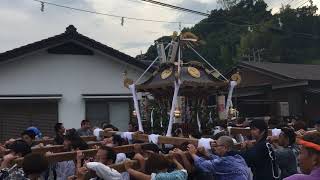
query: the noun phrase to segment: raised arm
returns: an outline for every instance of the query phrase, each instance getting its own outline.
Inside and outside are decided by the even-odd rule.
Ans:
[[[138,171],[131,168],[132,166],[132,165],[129,161],[125,161],[124,164],[125,168],[130,175],[131,176],[138,180],[151,180],[151,176]]]
[[[181,156],[182,162],[184,167],[189,173],[193,171],[193,167],[190,161],[188,160],[187,155],[186,153],[181,150],[177,148],[176,148],[172,151],[175,153],[179,154],[180,158]]]

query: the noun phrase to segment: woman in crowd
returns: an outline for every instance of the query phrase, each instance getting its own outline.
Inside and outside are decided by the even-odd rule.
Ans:
[[[79,136],[75,129],[72,129],[68,130],[65,136],[63,144],[64,146],[64,150],[66,151],[85,150],[89,148],[88,144]],[[75,174],[76,168],[75,162],[72,160],[68,161],[59,162],[57,163],[55,169],[56,175],[56,179],[59,180],[66,180],[69,176],[73,176]]]

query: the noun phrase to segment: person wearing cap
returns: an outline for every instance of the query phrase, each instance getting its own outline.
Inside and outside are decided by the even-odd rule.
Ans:
[[[30,127],[26,129],[29,131],[33,131],[35,135],[35,139],[37,139],[37,140],[42,138],[42,134],[40,130],[36,127]]]
[[[296,174],[288,177],[283,180],[319,180],[320,178],[320,132],[311,132],[305,134],[302,139],[298,141],[298,144],[301,145],[301,150],[298,159],[300,168],[303,174]]]
[[[273,180],[279,178],[279,174],[278,169],[275,163],[274,153],[272,149],[271,144],[267,143],[268,127],[267,123],[263,120],[253,120],[250,124],[251,136],[256,142],[254,145],[250,142],[246,142],[242,143],[242,148],[247,149],[239,154],[245,159],[248,166],[250,167],[253,174],[253,180]]]

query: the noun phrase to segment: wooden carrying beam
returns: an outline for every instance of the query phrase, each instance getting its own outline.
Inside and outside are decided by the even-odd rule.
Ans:
[[[124,163],[120,163],[118,164],[114,164],[109,166],[109,167],[114,169],[118,171],[119,173],[126,172],[125,165],[124,167]],[[132,164],[131,168],[136,169],[140,168],[139,162],[136,160],[130,160],[129,163]],[[171,156],[173,155],[167,154],[165,156]],[[185,154],[189,152],[184,152]],[[145,160],[147,160],[146,157]]]
[[[34,153],[40,153],[53,152],[52,154],[48,154],[47,157],[48,157],[48,161],[51,163],[63,161],[75,160],[76,158],[76,153],[75,151],[71,152],[60,152],[63,151],[63,145],[57,145],[55,146],[50,146],[38,148],[33,148],[32,151]],[[112,148],[116,153],[129,153],[134,152],[134,144],[130,144],[132,145],[127,145],[119,146]],[[91,149],[87,150],[85,150],[81,151],[85,154],[86,157],[93,157],[96,155],[97,149]],[[15,161],[20,165],[22,164],[23,158],[19,158]]]
[[[135,144],[132,144],[128,145],[124,145],[111,148],[113,149],[115,153],[130,153],[134,152],[135,148],[134,149]],[[136,144],[138,145],[142,145],[147,143],[143,143],[141,144]]]
[[[158,139],[158,144],[170,144],[179,146],[180,145],[185,142],[187,142],[191,144],[197,145],[198,141],[197,139],[184,138],[176,137],[159,136]],[[149,138],[148,134],[144,134],[136,133],[132,135],[133,140],[147,142],[149,142]],[[114,131],[106,131],[104,135],[108,137],[112,136],[113,135],[122,132]]]
[[[64,151],[64,145],[54,145],[50,146],[36,147],[32,148],[32,152],[35,153],[43,153],[50,152],[55,153]],[[90,148],[94,148],[96,146],[101,146],[101,142],[87,142],[87,144],[88,144]]]
[[[81,136],[82,139],[87,142],[93,141],[97,141],[97,137],[95,136]]]
[[[124,164],[125,163],[120,163],[118,164],[113,164],[109,166],[109,167],[114,169],[118,171],[119,173],[126,172],[126,170]],[[129,160],[129,161],[132,165],[131,167],[134,169],[138,169],[140,166],[137,160]]]
[[[198,139],[194,139],[186,138],[175,137],[159,136],[158,140],[158,144],[170,144],[179,146],[180,145],[185,142],[187,142],[196,146],[197,146],[198,142]],[[133,134],[132,138],[135,140],[137,140],[145,142],[149,142],[148,136],[149,135],[145,134],[135,133],[137,134]],[[120,133],[122,132],[114,131],[106,131],[105,134],[105,136],[111,136],[114,134]],[[241,143],[238,143],[234,145],[234,149],[239,150],[241,149]],[[237,130],[236,128],[236,132],[242,132],[244,128],[238,128]],[[250,134],[250,130],[249,128],[249,132]],[[247,130],[246,128],[245,130]]]
[[[57,153],[47,154],[46,156],[48,160],[49,163],[54,163],[58,162],[65,161],[75,160],[77,155],[77,152],[75,151],[71,151],[73,152],[65,152]],[[87,150],[84,150],[82,151],[85,157],[94,157],[96,154],[97,153],[97,149],[91,149]],[[15,160],[14,163],[16,163],[20,166],[22,165],[23,159],[24,158],[19,158]]]
[[[40,154],[48,152],[56,153],[60,152],[64,150],[64,145],[53,145],[55,146],[50,146],[38,147],[32,148],[32,152],[35,153],[42,153]]]
[[[64,151],[64,146],[62,145],[55,145],[51,146],[35,147],[32,148],[32,152],[34,153],[38,153],[45,154],[46,152],[59,153]],[[113,146],[113,150],[117,153],[129,153],[134,152],[134,144],[129,144],[131,145],[126,145],[114,147]],[[88,144],[90,148],[95,149],[95,146],[102,146],[101,142],[89,142],[86,144]],[[8,150],[4,153],[6,154],[10,153],[10,150]],[[142,143],[145,144],[147,143]]]
[[[198,139],[194,139],[186,138],[175,137],[159,136],[158,139],[158,144],[167,144],[176,145],[178,146],[185,142],[187,142],[191,144],[197,145],[198,141]],[[149,139],[147,134],[134,134],[133,137],[134,140],[138,140],[146,142],[149,142]]]
[[[250,129],[248,128],[243,128],[231,127],[229,131],[230,135],[235,135],[242,134],[244,136],[250,136],[251,134]],[[270,128],[268,131],[268,135],[270,136],[272,135],[272,131]]]
[[[54,139],[52,138],[48,138],[50,139],[45,139],[35,140],[35,143],[39,144],[40,143],[47,145],[48,144],[54,144]],[[97,140],[96,136],[81,136],[82,139],[87,142],[92,141],[97,141]]]

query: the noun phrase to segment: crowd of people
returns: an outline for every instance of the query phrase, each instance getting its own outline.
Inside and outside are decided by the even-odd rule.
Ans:
[[[20,138],[11,139],[0,145],[1,166],[0,170],[0,180],[34,180],[38,179],[77,180],[91,179],[104,180],[200,180],[273,180],[281,179],[288,180],[320,180],[320,121],[316,121],[315,130],[309,133],[300,120],[291,124],[282,125],[277,134],[272,136],[268,134],[271,125],[262,120],[253,120],[249,122],[240,119],[234,126],[241,127],[249,126],[251,136],[229,135],[227,127],[221,127],[208,138],[202,138],[201,133],[186,133],[180,128],[174,129],[174,136],[188,138],[198,138],[198,146],[191,144],[187,141],[183,142],[178,146],[174,145],[161,145],[128,139],[116,133],[110,136],[105,136],[105,131],[119,131],[112,124],[104,123],[99,127],[92,128],[89,120],[82,120],[80,129],[65,129],[63,123],[57,123],[53,128],[56,134],[53,140],[55,145],[63,145],[63,152],[75,151],[78,156],[73,160],[49,163],[47,157],[50,152],[43,154],[32,153],[32,148],[41,147],[45,145],[37,143],[37,139],[45,138],[37,127],[30,127],[23,131]],[[94,158],[86,157],[82,150],[90,149],[88,144],[80,136],[95,136],[101,145],[97,147],[97,152]],[[134,151],[130,153],[116,153],[113,148],[127,144],[133,144]],[[119,172],[110,165],[123,163],[125,171]],[[130,122],[128,132],[137,132],[136,126]],[[200,145],[201,139],[209,139],[209,147]],[[16,164],[15,159],[24,157],[21,165]],[[240,144],[240,148],[235,148],[235,143]]]

